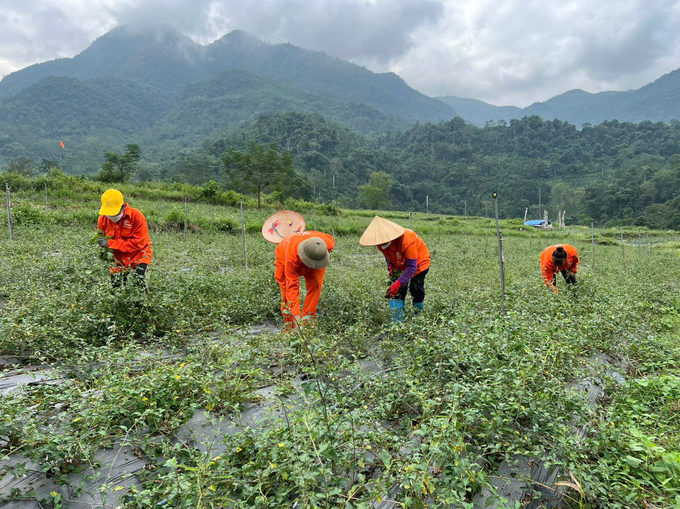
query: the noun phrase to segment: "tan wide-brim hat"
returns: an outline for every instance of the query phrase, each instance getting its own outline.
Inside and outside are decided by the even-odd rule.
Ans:
[[[304,218],[296,212],[287,210],[277,212],[268,218],[263,225],[262,230],[262,234],[265,239],[272,243],[277,244],[287,237],[295,233],[304,232],[306,226]]]
[[[298,247],[298,255],[304,264],[308,267],[314,269],[322,269],[328,266],[330,259],[327,245],[320,237],[311,237],[301,242]]]
[[[363,246],[374,246],[381,245],[396,239],[405,233],[405,228],[393,222],[377,216],[376,215],[363,234],[360,240],[360,244]]]

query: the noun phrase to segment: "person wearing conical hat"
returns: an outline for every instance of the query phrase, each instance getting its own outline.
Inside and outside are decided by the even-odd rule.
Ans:
[[[577,251],[574,246],[566,244],[548,246],[542,253],[540,259],[541,270],[545,286],[552,286],[553,290],[557,293],[556,284],[556,273],[560,272],[564,278],[566,283],[573,285],[577,284],[576,275],[578,271],[578,266],[579,260]]]
[[[395,321],[402,321],[404,314],[406,291],[410,291],[416,314],[424,309],[425,287],[424,281],[430,266],[430,253],[424,241],[413,231],[376,215],[361,237],[360,244],[364,246],[376,246],[380,252],[384,255],[390,277],[397,278],[388,289],[386,295],[390,300],[390,308]],[[399,270],[401,274],[396,277]]]
[[[125,202],[121,192],[115,189],[110,189],[103,193],[101,200],[102,205],[99,212],[98,227],[104,234],[98,241],[101,248],[112,249],[116,264],[110,268],[111,279],[114,287],[118,287],[126,284],[128,275],[132,272],[136,283],[146,291],[145,274],[153,256],[152,245],[148,232],[148,226],[147,221],[142,213]]]
[[[302,318],[314,318],[320,298],[326,268],[330,261],[330,252],[335,248],[335,241],[333,237],[327,234],[315,231],[307,231],[299,233],[294,233],[284,238],[278,245],[275,251],[275,278],[280,287],[282,298],[281,309],[284,321],[288,327],[294,328]],[[304,277],[307,291],[301,313],[300,307],[300,277]]]

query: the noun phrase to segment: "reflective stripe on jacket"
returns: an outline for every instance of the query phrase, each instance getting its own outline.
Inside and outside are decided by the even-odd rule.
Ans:
[[[121,219],[116,223],[112,221],[106,216],[100,216],[98,222],[98,228],[111,238],[107,246],[112,249],[117,265],[110,269],[112,273],[125,271],[142,263],[150,264],[153,255],[152,244],[148,232],[148,225],[143,213],[125,203],[125,211]]]
[[[403,235],[391,242],[387,249],[383,249],[377,245],[378,250],[384,255],[388,262],[394,266],[400,271],[406,270],[406,259],[412,259],[417,260],[417,267],[414,275],[417,275],[430,267],[430,253],[424,241],[412,230],[406,229]]]

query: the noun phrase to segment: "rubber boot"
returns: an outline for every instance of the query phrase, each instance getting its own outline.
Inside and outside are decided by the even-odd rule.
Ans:
[[[413,303],[414,309],[414,314],[417,315],[421,313],[423,311],[424,307],[424,303],[422,302],[418,303]]]
[[[402,322],[404,318],[405,301],[397,299],[390,299],[390,309],[393,322]]]

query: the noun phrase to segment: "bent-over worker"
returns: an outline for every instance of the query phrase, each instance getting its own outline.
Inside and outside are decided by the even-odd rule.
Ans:
[[[275,251],[275,278],[280,287],[282,298],[281,309],[284,321],[289,327],[295,327],[301,318],[306,317],[314,318],[321,293],[326,268],[330,261],[330,252],[335,248],[335,241],[331,235],[315,231],[307,231],[290,235],[279,243]],[[307,292],[301,314],[300,307],[300,276],[305,278]]]
[[[564,278],[565,282],[572,285],[577,284],[576,275],[578,271],[578,266],[579,260],[577,251],[574,246],[566,244],[548,246],[542,253],[540,259],[541,270],[545,285],[548,286],[552,285],[553,290],[557,293],[556,284],[556,273],[560,272]]]
[[[142,213],[125,202],[121,191],[110,189],[103,193],[101,200],[102,204],[99,214],[98,227],[107,236],[99,238],[99,245],[103,248],[112,249],[116,264],[110,268],[111,278],[114,287],[118,287],[127,283],[128,274],[132,271],[136,282],[146,291],[145,274],[153,256],[152,245],[148,232],[147,221]]]
[[[376,246],[380,252],[384,255],[390,277],[396,279],[387,290],[386,297],[390,299],[390,308],[395,321],[403,320],[404,315],[406,292],[410,292],[415,312],[418,313],[424,309],[425,287],[425,278],[430,268],[430,253],[424,241],[413,231],[376,215],[360,239],[360,244],[364,246]]]

